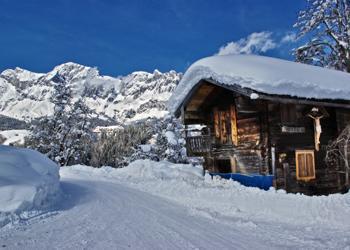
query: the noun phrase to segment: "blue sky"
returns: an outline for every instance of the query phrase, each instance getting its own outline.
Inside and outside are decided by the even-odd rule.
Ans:
[[[128,0],[124,1],[100,0],[0,0],[0,71],[17,66],[38,72],[47,72],[56,65],[69,61],[91,66],[97,66],[104,75],[123,75],[138,70],[152,71],[157,68],[162,71],[175,70],[183,72],[191,63],[200,58],[218,53],[219,49],[228,43],[233,42],[228,48],[250,45],[251,33],[260,33],[259,39],[268,39],[271,46],[257,45],[253,52],[292,60],[289,52],[295,45],[294,39],[284,39],[293,35],[293,25],[296,20],[298,11],[304,8],[306,0],[163,0]],[[243,53],[252,53],[242,49]]]

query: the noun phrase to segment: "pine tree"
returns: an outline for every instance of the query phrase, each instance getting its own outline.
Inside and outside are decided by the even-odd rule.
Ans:
[[[61,165],[81,164],[85,164],[89,163],[90,158],[91,144],[93,140],[92,129],[90,121],[91,117],[91,112],[82,99],[80,99],[73,103],[73,107],[67,116],[66,125],[69,129],[68,129],[62,142],[63,147],[62,158]]]
[[[48,157],[58,163],[62,166],[66,165],[66,152],[67,150],[66,145],[67,135],[70,131],[71,128],[68,124],[69,118],[67,114],[69,106],[71,102],[72,98],[72,93],[70,88],[66,82],[65,79],[57,75],[57,79],[54,84],[54,92],[52,101],[54,105],[54,112],[53,116],[46,117],[47,121],[50,126],[46,127],[47,131],[46,132],[44,126],[44,132],[48,134],[45,135],[50,142],[47,146],[49,147]],[[42,125],[45,126],[45,119],[44,121],[41,121]]]
[[[296,61],[339,70],[350,73],[350,0],[307,0],[308,4],[307,9],[299,13],[298,20],[294,26],[299,28],[299,37],[310,37],[310,39],[302,46],[295,50]]]
[[[64,79],[57,75],[53,78],[54,80],[54,91],[52,97],[52,101],[54,105],[53,115],[42,117],[33,122],[31,129],[31,136],[27,138],[25,142],[26,146],[37,150],[42,153],[46,154],[50,158],[58,163],[62,164],[62,157],[61,153],[64,149],[62,143],[64,139],[65,135],[69,129],[66,123],[67,119],[66,111],[67,105],[71,99],[71,92],[69,87],[65,83]]]
[[[37,150],[47,155],[48,157],[62,166],[78,163],[87,163],[89,159],[89,155],[92,138],[91,127],[89,120],[90,116],[90,111],[81,99],[72,104],[72,95],[70,87],[66,83],[66,81],[58,76],[55,76],[53,97],[54,109],[53,115],[43,117],[34,122],[31,129],[31,136],[26,139],[26,146]]]

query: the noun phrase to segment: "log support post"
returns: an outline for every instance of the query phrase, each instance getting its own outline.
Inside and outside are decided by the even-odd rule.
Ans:
[[[287,163],[283,163],[284,179],[284,188],[287,193],[289,190],[289,183],[290,171],[289,164]]]

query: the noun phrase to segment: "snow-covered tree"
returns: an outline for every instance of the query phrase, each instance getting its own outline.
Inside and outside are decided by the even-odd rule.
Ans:
[[[4,136],[0,134],[0,144],[3,144],[6,140],[6,138]]]
[[[87,148],[91,145],[91,128],[89,120],[90,111],[81,99],[72,104],[72,97],[70,87],[65,83],[64,79],[55,79],[54,92],[53,96],[54,110],[53,115],[43,117],[35,121],[31,128],[31,136],[26,139],[26,146],[37,150],[45,154],[51,159],[63,166],[76,163],[86,163],[89,157],[88,154],[91,151]]]
[[[339,168],[343,167],[345,171],[345,177],[346,185],[349,185],[350,161],[350,125],[346,127],[338,137],[338,138],[333,141],[328,145],[327,150],[326,159],[325,159],[328,166],[334,168]]]
[[[156,124],[156,152],[160,159],[167,160],[174,163],[187,163],[187,157],[185,145],[185,140],[183,137],[183,132],[184,128],[180,121],[176,118],[172,116],[167,116],[160,120]]]
[[[68,114],[67,127],[68,125],[69,129],[63,141],[62,142],[64,151],[63,152],[63,165],[68,165],[80,163],[89,163],[90,157],[91,146],[94,139],[93,137],[91,124],[90,121],[91,117],[91,113],[90,109],[86,106],[82,99],[80,99],[74,102],[72,110]]]
[[[296,61],[331,68],[347,72],[350,72],[350,0],[307,0],[307,8],[299,13],[298,20],[294,26],[299,29],[299,37],[305,37],[309,38],[305,44],[295,50]]]
[[[185,141],[183,138],[183,126],[179,121],[179,120],[171,116],[166,116],[168,117],[157,119],[150,119],[130,125],[126,126],[122,129],[111,131],[105,131],[100,134],[99,138],[93,147],[91,165],[98,167],[106,165],[114,167],[122,167],[127,165],[134,160],[143,159],[150,159],[155,161],[164,160],[176,163],[187,163],[187,158],[185,146]]]
[[[91,165],[96,166],[94,167],[109,166],[115,167],[117,168],[125,166],[133,159],[132,155],[137,151],[138,145],[144,144],[151,138],[152,134],[152,128],[146,124],[142,123],[140,124],[136,124],[125,126],[124,128],[118,129],[111,131],[102,131],[97,142],[95,142],[92,148],[92,154]]]
[[[165,116],[164,118],[156,119],[151,119],[146,122],[147,126],[152,128],[152,137],[148,140],[146,144],[138,146],[134,153],[131,157],[131,161],[138,159],[149,159],[158,161],[161,160],[166,160],[175,163],[186,163],[188,162],[185,145],[185,140],[183,137],[183,126],[178,119],[172,116]]]
[[[72,97],[70,88],[65,83],[64,79],[63,79],[57,75],[53,78],[54,84],[54,91],[52,96],[52,100],[54,107],[53,115],[49,116],[42,117],[33,122],[31,129],[31,136],[26,139],[25,145],[47,155],[51,159],[61,164],[62,164],[61,159],[60,161],[61,156],[60,152],[63,150],[61,144],[64,139],[65,135],[69,129],[67,125],[67,121],[68,119],[66,111],[67,104],[70,103]]]

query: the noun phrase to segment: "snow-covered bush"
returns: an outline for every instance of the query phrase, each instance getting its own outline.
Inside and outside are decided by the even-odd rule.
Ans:
[[[161,160],[166,160],[175,163],[187,163],[187,157],[185,145],[185,140],[183,136],[183,132],[184,128],[178,119],[172,116],[166,116],[165,118],[161,119],[156,122],[156,150],[155,150],[157,154]]]
[[[134,153],[130,158],[131,161],[139,159],[164,160],[175,163],[188,163],[187,158],[185,145],[185,141],[183,137],[183,126],[178,119],[172,116],[168,116],[158,119],[151,119],[146,121],[147,126],[152,128],[152,136],[148,142],[144,145],[139,145],[137,149]]]

